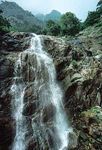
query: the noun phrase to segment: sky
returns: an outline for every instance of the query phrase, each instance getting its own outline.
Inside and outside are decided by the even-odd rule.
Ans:
[[[42,13],[46,14],[50,12],[52,10],[57,10],[61,12],[62,14],[69,11],[75,13],[77,17],[81,20],[85,20],[87,16],[88,12],[88,11],[92,11],[96,9],[96,6],[99,0],[6,0],[9,1],[15,2],[20,5],[23,9],[31,11],[34,14],[38,13]]]

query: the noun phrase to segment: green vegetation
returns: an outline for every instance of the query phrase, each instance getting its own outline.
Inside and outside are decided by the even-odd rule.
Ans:
[[[102,0],[100,0],[97,5],[97,7],[96,11],[89,12],[88,15],[88,16],[84,23],[84,28],[89,27],[87,26],[91,26],[95,24],[100,22],[100,20],[102,13]]]
[[[98,27],[102,26],[102,20],[101,22],[102,14],[102,0],[100,0],[97,5],[97,7],[96,11],[92,11],[88,13],[87,19],[83,23],[81,22],[80,21],[73,13],[69,12],[68,12],[65,14],[61,16],[60,20],[56,22],[52,21],[51,20],[47,22],[45,27],[42,33],[45,34],[57,36],[74,36],[82,30],[90,26],[96,25],[94,26]]]
[[[15,3],[13,2],[8,2],[6,1],[1,3],[0,5],[0,9],[1,9],[5,10],[3,11],[3,15],[2,17],[2,11],[0,11],[0,31],[8,31],[8,30],[24,32],[33,32],[39,34],[45,34],[55,36],[59,36],[72,37],[79,33],[82,30],[88,27],[92,26],[101,27],[102,25],[102,20],[101,22],[102,14],[102,0],[99,0],[96,11],[92,11],[88,13],[87,19],[82,23],[73,13],[69,12],[66,13],[62,15],[58,11],[54,10],[51,13],[44,16],[41,13],[36,19],[36,17],[29,12],[24,10]],[[11,22],[9,24],[8,20]],[[12,27],[10,27],[10,24],[11,24]],[[40,20],[38,19],[37,18],[40,18]],[[3,17],[4,16],[5,16],[5,18]],[[43,18],[45,17],[46,19]],[[42,17],[42,22],[41,20]],[[13,15],[12,13],[13,11]],[[7,19],[5,19],[6,17]]]
[[[9,29],[12,31],[25,32],[30,32],[38,34],[42,33],[41,32],[41,27],[35,25],[31,25],[27,23],[23,24],[16,23],[16,25],[14,25]]]
[[[61,31],[62,35],[69,35],[73,36],[79,32],[80,30],[80,22],[78,18],[72,13],[70,12],[68,12],[62,16],[60,21]]]
[[[97,5],[97,10],[101,16],[102,14],[102,0],[100,0]]]
[[[57,23],[51,20],[47,21],[45,29],[44,28],[43,33],[50,35],[56,36],[60,34],[60,29],[61,31],[60,27],[61,26]]]
[[[2,13],[2,10],[0,10],[0,31],[4,32],[8,32],[11,25],[10,24],[7,19],[5,19],[2,15],[3,11]]]
[[[88,16],[84,24],[85,28],[86,27],[96,24],[94,23],[98,23],[99,18],[99,14],[95,12],[97,11],[92,11],[94,12],[90,12],[89,11]]]
[[[72,64],[74,69],[78,69],[78,62],[76,60],[72,60]]]
[[[39,34],[42,27],[42,22],[37,19],[31,12],[27,11],[26,11],[14,2],[2,1],[2,3],[0,5],[0,9],[3,10],[3,16],[8,19],[12,27],[12,28],[9,29],[13,31],[26,32],[34,32]]]
[[[73,36],[79,32],[80,30],[81,25],[79,20],[73,13],[69,12],[65,13],[67,14],[62,15],[61,19],[57,22],[55,22],[51,20],[47,21],[44,31],[44,33],[51,35],[57,36],[59,35],[66,36],[64,35],[69,35]]]
[[[97,123],[101,123],[102,121],[102,112],[101,114],[102,110],[101,107],[97,106],[93,107],[90,109],[81,113],[81,117],[82,116],[86,118],[93,118]]]

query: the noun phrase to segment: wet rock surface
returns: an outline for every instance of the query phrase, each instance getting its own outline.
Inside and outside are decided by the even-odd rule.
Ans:
[[[12,103],[11,99],[12,99],[11,91],[10,91],[14,76],[14,71],[15,63],[18,58],[19,52],[20,52],[28,48],[29,46],[30,37],[29,34],[25,33],[15,33],[11,32],[13,33],[1,34],[0,35],[0,150],[10,150],[15,136],[15,121],[12,117]]]
[[[62,89],[63,89],[65,93],[64,102],[67,113],[71,115],[72,125],[75,130],[76,136],[78,136],[78,142],[76,147],[70,147],[70,149],[81,150],[92,150],[90,149],[97,150],[95,149],[99,150],[101,149],[102,141],[101,137],[102,133],[102,120],[97,119],[101,121],[98,122],[94,119],[90,118],[92,119],[87,118],[91,121],[86,122],[86,118],[84,117],[80,117],[83,112],[86,111],[91,111],[91,109],[95,107],[95,108],[97,112],[101,106],[102,108],[102,58],[101,60],[102,52],[102,38],[100,35],[99,37],[97,33],[95,34],[87,35],[87,36],[82,34],[75,38],[71,39],[64,40],[63,38],[58,38],[47,36],[49,37],[43,36],[45,50],[52,56],[56,67],[57,73],[57,78],[62,84]],[[100,113],[102,113],[102,109],[100,109]],[[73,141],[73,137],[71,136],[72,141]],[[91,130],[91,136],[89,130]],[[96,115],[95,111],[93,114]],[[91,124],[88,122],[93,122]]]
[[[15,126],[14,120],[12,120],[12,119],[8,117],[5,117],[1,118],[0,116],[0,149],[3,150],[7,150],[11,149],[12,142],[14,138],[15,134],[14,130]]]
[[[63,91],[65,92],[64,101],[65,108],[68,115],[68,117],[70,113],[71,122],[75,132],[69,137],[72,141],[70,149],[77,150],[100,150],[102,143],[102,120],[101,116],[102,112],[102,77],[102,38],[94,35],[93,37],[80,35],[78,37],[71,39],[67,39],[48,36],[41,36],[42,41],[45,52],[46,51],[51,55],[54,61],[56,67],[57,73],[57,78],[60,82],[62,86]],[[11,146],[14,138],[15,132],[14,128],[15,126],[15,120],[12,119],[11,110],[12,112],[11,101],[11,94],[10,90],[12,82],[13,82],[14,74],[15,61],[18,59],[18,55],[23,51],[28,48],[31,36],[29,33],[9,33],[4,35],[0,35],[0,96],[0,150],[7,150],[11,149]],[[23,62],[24,62],[22,71],[24,72],[24,81],[31,83],[27,87],[25,92],[24,101],[25,105],[24,109],[23,114],[28,120],[29,124],[28,129],[30,125],[31,126],[30,122],[33,115],[36,111],[37,103],[37,98],[40,91],[38,92],[34,84],[32,84],[35,78],[34,74],[35,74],[34,70],[29,66],[36,65],[36,57],[29,56],[25,53],[22,58]],[[50,122],[51,118],[54,115],[55,109],[50,103],[50,108],[46,107],[42,112],[44,115],[43,122]],[[32,138],[32,130],[27,133],[26,138],[29,139],[29,145],[27,150],[33,150],[34,146],[36,149],[36,142],[34,138]],[[44,73],[40,74],[39,71],[39,80],[41,75],[44,75]],[[50,142],[55,139],[50,139],[50,134],[49,136]],[[78,143],[74,139],[78,139]],[[26,67],[29,68],[27,71]]]
[[[1,46],[0,51],[1,52],[5,52],[6,49],[6,52],[16,52],[14,51],[18,52],[23,51],[29,47],[29,41],[31,40],[29,40],[31,36],[31,34],[29,33],[24,33],[14,32],[10,32],[12,33],[7,33],[2,35],[1,33],[0,36],[0,40],[1,38],[0,43],[0,48]]]

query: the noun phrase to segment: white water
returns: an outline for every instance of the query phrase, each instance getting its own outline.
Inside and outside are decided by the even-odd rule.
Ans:
[[[19,58],[16,63],[15,66],[15,76],[13,84],[11,88],[11,92],[13,96],[12,106],[13,110],[13,116],[16,121],[16,134],[13,145],[12,150],[25,150],[25,134],[26,130],[25,125],[25,120],[22,114],[23,110],[24,104],[23,102],[25,89],[23,80],[22,79],[22,75],[21,70],[22,66],[21,59],[21,55],[20,53]]]
[[[29,49],[19,55],[19,58],[15,65],[15,78],[13,84],[11,88],[12,94],[14,99],[13,100],[13,117],[15,118],[16,122],[16,134],[12,149],[13,150],[25,150],[26,148],[25,139],[26,127],[26,123],[25,118],[22,113],[23,112],[24,104],[24,99],[25,89],[26,87],[24,82],[22,79],[22,74],[21,69],[22,71],[22,65],[21,54],[25,53],[32,54],[36,55],[37,59],[37,68],[33,68],[36,69],[40,69],[38,70],[43,71],[41,66],[42,62],[44,65],[44,67],[47,71],[47,75],[45,73],[45,76],[49,76],[48,77],[47,82],[43,76],[41,79],[41,81],[40,82],[37,76],[39,75],[37,73],[36,78],[35,80],[37,84],[39,81],[39,89],[43,86],[45,86],[45,89],[39,99],[40,103],[50,103],[53,104],[56,110],[55,117],[54,115],[53,122],[55,129],[56,134],[54,135],[57,135],[56,140],[57,138],[59,139],[56,143],[55,149],[54,147],[53,150],[63,150],[66,148],[68,148],[68,133],[72,131],[72,130],[73,129],[69,128],[67,119],[63,105],[63,94],[61,89],[56,81],[56,73],[53,61],[51,57],[45,52],[43,50],[41,43],[40,37],[37,35],[33,34],[33,36],[31,40],[31,45]],[[35,138],[37,136],[35,136],[37,129],[37,128],[35,124],[34,119],[32,119],[32,126],[34,134]],[[45,130],[45,128],[43,128],[44,124],[42,121],[42,117],[41,112],[39,122],[42,130]],[[41,148],[36,149],[38,150],[45,150],[44,142],[41,143],[43,143]],[[42,131],[43,135],[45,132],[46,131]],[[42,137],[41,139],[40,137],[39,139],[43,141]],[[46,91],[49,90],[49,92]],[[44,107],[45,104],[43,104]],[[50,145],[49,148],[50,150]],[[42,83],[43,81],[43,85]],[[60,139],[60,143],[59,141]]]

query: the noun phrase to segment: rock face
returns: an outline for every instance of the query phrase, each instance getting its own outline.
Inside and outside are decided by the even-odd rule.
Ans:
[[[67,40],[65,40],[61,38],[57,38],[48,36],[48,37],[44,36],[42,39],[44,40],[44,46],[48,53],[50,53],[53,58],[55,65],[56,65],[57,75],[58,80],[62,83],[62,87],[65,93],[64,103],[65,105],[66,111],[71,114],[73,128],[75,128],[76,134],[79,136],[78,143],[77,147],[71,149],[82,150],[88,150],[95,149],[100,150],[101,148],[102,141],[101,137],[102,133],[102,118],[100,114],[100,118],[101,119],[97,118],[97,113],[102,113],[102,108],[101,110],[102,104],[102,58],[102,37],[101,37],[94,33],[94,35],[85,36],[81,35],[75,38]],[[91,114],[91,110],[93,115],[94,116],[98,119],[94,119],[94,122],[90,122],[90,115],[82,117],[82,114],[85,112],[86,115],[89,111]]]
[[[102,111],[101,107],[97,106],[93,107],[90,109],[81,113],[80,116],[80,120],[78,120],[77,124],[79,131],[80,129],[79,138],[80,143],[79,146],[80,144],[80,149],[90,149],[88,150],[93,149],[99,150],[101,149],[102,137]],[[84,142],[84,146],[83,144]]]
[[[60,82],[62,86],[63,91],[65,92],[64,101],[66,111],[68,115],[68,117],[70,113],[72,125],[76,133],[71,134],[69,138],[74,141],[69,144],[70,149],[79,150],[100,150],[102,142],[102,108],[101,110],[102,102],[102,64],[102,38],[97,35],[91,36],[93,37],[81,35],[73,39],[69,39],[59,38],[48,36],[41,36],[42,42],[44,48],[52,57],[54,61],[56,67],[57,73],[57,78]],[[0,35],[0,80],[0,150],[10,150],[14,139],[15,133],[15,120],[13,120],[11,113],[11,95],[10,90],[14,75],[14,64],[18,57],[19,53],[23,51],[29,47],[30,37],[31,39],[31,34],[27,33],[8,33],[10,34]],[[28,117],[33,115],[34,111],[36,111],[36,107],[35,102],[37,98],[37,93],[35,85],[30,84],[26,90],[24,99],[25,103],[23,114]],[[22,62],[25,62],[23,67],[24,77],[25,82],[28,80],[31,84],[35,77],[34,72],[30,67],[28,71],[26,69],[28,63],[36,65],[36,60],[31,58],[28,60],[27,54],[21,59],[25,60]],[[50,105],[50,107],[43,110],[44,118],[43,117],[44,122],[48,121],[54,115],[53,112],[54,107]],[[29,138],[29,143],[28,150],[33,150],[33,147],[36,147],[35,139]],[[78,143],[72,139],[78,139]],[[35,93],[32,92],[33,88],[35,89]],[[27,138],[32,133],[28,133]],[[28,121],[30,125],[30,121],[28,120]]]
[[[20,51],[24,51],[23,50],[28,48],[29,44],[29,41],[30,35],[26,33],[9,33],[11,34],[0,35],[0,150],[7,150],[11,149],[11,146],[14,139],[15,133],[15,121],[12,117],[12,112],[11,114],[12,109],[11,104],[11,95],[10,90],[14,75],[14,65],[18,55]]]

